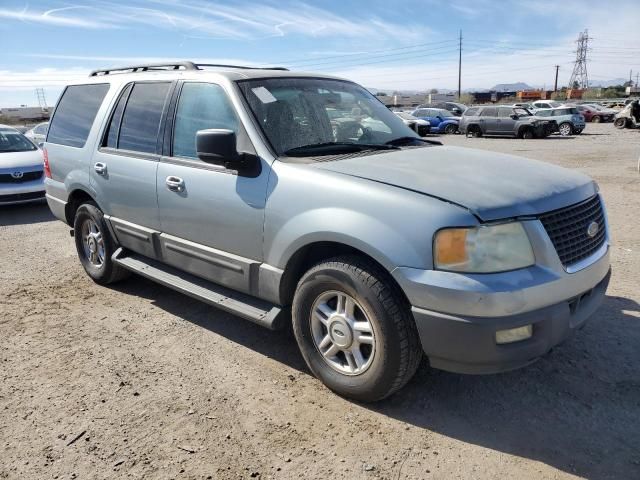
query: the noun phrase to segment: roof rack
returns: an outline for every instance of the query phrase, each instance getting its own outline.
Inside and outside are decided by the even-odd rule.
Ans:
[[[234,65],[220,64],[195,63],[190,61],[181,61],[169,63],[156,63],[104,69],[98,69],[91,72],[89,76],[91,77],[107,75],[115,73],[134,73],[152,71],[161,71],[178,70],[182,69],[187,70],[201,70],[201,67],[214,67],[221,68],[269,70],[276,70],[289,71],[284,67],[258,67]]]

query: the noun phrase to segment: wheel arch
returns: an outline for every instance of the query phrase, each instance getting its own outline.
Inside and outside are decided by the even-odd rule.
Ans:
[[[399,285],[391,274],[386,261],[374,253],[365,251],[352,245],[338,241],[317,241],[301,246],[288,259],[281,278],[279,290],[280,300],[283,305],[291,305],[297,285],[301,277],[315,264],[338,256],[353,255],[360,257],[374,264],[391,284],[396,287],[406,301],[408,300]]]
[[[80,188],[75,188],[69,195],[67,203],[65,207],[65,218],[68,225],[73,226],[75,215],[78,208],[84,203],[88,202],[92,202],[97,204],[95,197],[90,194],[87,190]]]

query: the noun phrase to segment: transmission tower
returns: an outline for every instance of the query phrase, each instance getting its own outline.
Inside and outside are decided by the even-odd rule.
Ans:
[[[44,90],[43,88],[37,88],[35,89],[38,102],[40,108],[47,109],[48,107],[46,101]]]
[[[577,83],[577,87],[583,89],[587,89],[589,85],[587,70],[587,54],[589,49],[588,44],[590,38],[588,35],[588,30],[580,33],[577,42],[576,59],[572,73],[569,82],[569,88],[573,88]]]

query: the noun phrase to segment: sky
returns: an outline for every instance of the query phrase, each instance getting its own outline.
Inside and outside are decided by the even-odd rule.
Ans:
[[[183,59],[209,63],[225,63],[261,66],[285,66],[294,70],[326,73],[350,79],[369,87],[384,90],[458,89],[458,35],[462,29],[462,89],[467,90],[488,88],[499,83],[525,82],[534,86],[552,88],[556,65],[560,65],[559,85],[567,84],[575,61],[575,42],[580,31],[589,29],[589,79],[597,81],[629,77],[629,71],[640,72],[640,0],[617,0],[613,9],[611,3],[598,0],[404,0],[400,2],[375,0],[275,1],[229,0],[222,2],[200,0],[60,1],[30,1],[0,0],[0,107],[38,104],[35,88],[44,88],[48,105],[53,105],[66,83],[83,79],[94,68]]]

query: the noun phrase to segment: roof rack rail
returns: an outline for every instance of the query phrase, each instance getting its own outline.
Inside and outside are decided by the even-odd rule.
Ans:
[[[220,64],[195,63],[190,61],[179,61],[170,63],[155,63],[130,66],[99,69],[92,71],[89,76],[91,77],[107,75],[114,73],[133,73],[162,70],[201,70],[201,67],[215,67],[222,68],[245,69],[272,70],[276,70],[289,71],[284,67],[258,67],[234,65]]]
[[[211,67],[232,68],[236,69],[259,70],[275,70],[288,71],[288,68],[276,66],[277,67],[265,67],[243,66],[238,65],[216,64],[199,63],[195,65],[198,67]]]
[[[90,73],[90,77],[102,75],[108,75],[112,73],[122,72],[123,73],[134,73],[147,71],[164,69],[165,70],[178,70],[182,68],[186,70],[198,70],[198,67],[193,62],[187,61],[178,61],[180,62],[166,63],[158,63],[146,64],[122,67],[116,67],[112,68],[95,70]]]

